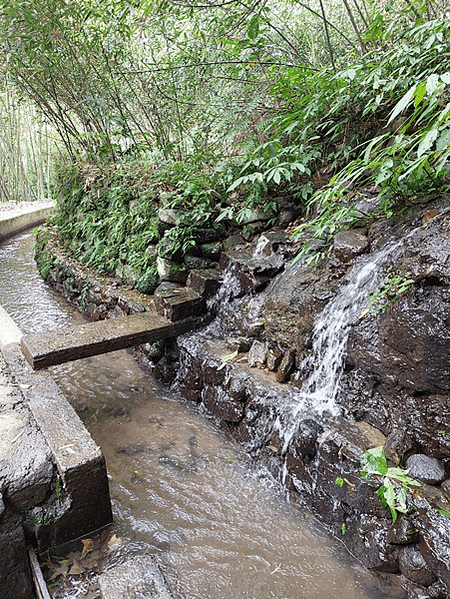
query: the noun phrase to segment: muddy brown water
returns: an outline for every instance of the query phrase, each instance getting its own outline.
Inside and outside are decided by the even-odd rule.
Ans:
[[[129,353],[120,351],[54,367],[50,371],[105,454],[118,532],[139,552],[146,551],[157,555],[176,597],[188,599],[371,599],[381,597],[368,573],[353,561],[339,542],[329,536],[319,523],[289,497],[264,470],[251,462],[240,448],[217,429],[212,419],[164,388],[147,373],[143,372]],[[41,281],[32,257],[33,235],[25,233],[0,247],[0,302],[26,333],[82,322],[82,318]]]

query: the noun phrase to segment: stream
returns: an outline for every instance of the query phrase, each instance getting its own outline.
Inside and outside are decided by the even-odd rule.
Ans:
[[[106,457],[117,533],[127,541],[130,551],[156,554],[175,598],[192,599],[373,599],[384,596],[374,586],[371,577],[311,515],[290,498],[265,470],[251,462],[239,446],[219,431],[212,419],[164,388],[139,366],[129,353],[121,351],[52,367],[50,372],[80,416]],[[0,246],[0,302],[25,334],[84,322],[83,318],[43,282],[33,260],[33,235],[27,232]]]

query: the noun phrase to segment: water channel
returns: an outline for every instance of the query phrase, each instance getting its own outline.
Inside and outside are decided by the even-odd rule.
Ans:
[[[129,353],[120,351],[51,368],[52,374],[105,454],[118,533],[126,538],[131,551],[156,554],[169,580],[175,599],[374,599],[384,596],[373,586],[371,578],[311,516],[292,500],[264,470],[251,463],[239,447],[217,430],[213,420],[165,389],[147,373],[142,371]],[[42,282],[35,266],[32,253],[33,235],[28,232],[0,246],[0,301],[25,334],[82,322],[83,318]]]

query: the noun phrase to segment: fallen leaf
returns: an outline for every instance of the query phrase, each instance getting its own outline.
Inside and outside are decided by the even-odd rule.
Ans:
[[[77,562],[72,565],[69,572],[70,575],[79,575],[85,572],[85,569]]]
[[[82,541],[83,547],[83,549],[81,555],[81,559],[83,559],[87,554],[89,552],[93,551],[94,547],[94,544],[92,539],[83,539]]]
[[[117,537],[116,534],[113,534],[107,544],[107,545],[109,548],[115,545],[116,544],[121,542],[121,538]]]
[[[66,560],[65,566],[64,564],[54,569],[52,574],[49,578],[50,581],[55,579],[60,576],[61,576],[65,579],[68,573],[69,567]]]

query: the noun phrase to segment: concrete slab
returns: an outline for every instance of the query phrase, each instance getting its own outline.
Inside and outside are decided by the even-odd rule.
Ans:
[[[152,557],[148,556],[137,556],[127,561],[120,565],[110,569],[99,577],[99,586],[103,599],[172,599],[159,568]]]
[[[69,361],[109,352],[182,334],[195,328],[198,324],[199,319],[193,318],[186,319],[180,322],[172,323],[163,316],[148,312],[125,317],[85,324],[66,330],[61,329],[25,336],[21,339],[21,348],[29,363],[35,369],[39,369]]]
[[[24,511],[43,501],[49,491],[53,475],[52,455],[50,449],[36,424],[30,416],[30,412],[23,404],[23,399],[19,390],[12,385],[0,384],[0,493],[6,501],[18,511]]]
[[[12,318],[0,304],[0,349],[9,344],[14,343],[19,343],[22,337],[22,333]]]
[[[69,509],[62,514],[44,530],[35,531],[40,551],[45,547],[60,545],[105,526],[112,521],[112,516],[107,475],[105,460],[100,448],[95,443],[82,422],[57,385],[48,373],[36,373],[31,370],[17,343],[3,347],[2,352],[19,386],[22,395],[43,440],[50,450],[49,462],[55,463],[63,484],[60,494],[69,500]]]
[[[22,231],[32,228],[41,224],[50,216],[55,205],[55,202],[52,201],[48,202],[40,202],[35,204],[31,201],[28,206],[20,205],[16,212],[12,212],[6,211],[4,214],[0,212],[0,242]]]

